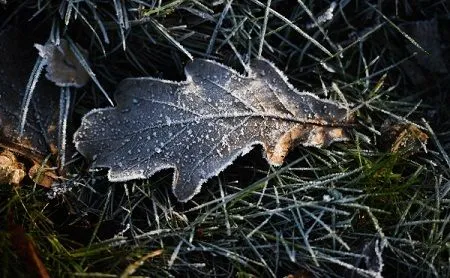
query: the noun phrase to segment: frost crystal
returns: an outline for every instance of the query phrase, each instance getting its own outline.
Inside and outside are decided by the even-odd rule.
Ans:
[[[151,78],[135,78],[122,81],[115,94],[118,107],[93,110],[84,117],[80,128],[75,135],[74,141],[79,152],[91,160],[95,157],[93,167],[106,167],[110,169],[108,176],[111,181],[124,181],[132,179],[149,177],[159,170],[170,168],[174,168],[173,192],[180,201],[187,201],[200,190],[202,184],[226,168],[237,157],[246,153],[255,145],[260,144],[265,148],[267,161],[273,165],[281,165],[289,150],[294,146],[300,144],[317,147],[326,146],[333,142],[347,140],[342,127],[350,122],[346,115],[346,110],[333,102],[320,99],[311,93],[299,92],[289,83],[283,73],[267,60],[253,60],[250,76],[244,76],[225,66],[212,61],[199,59],[188,64],[185,69],[187,80],[183,82],[176,82]]]

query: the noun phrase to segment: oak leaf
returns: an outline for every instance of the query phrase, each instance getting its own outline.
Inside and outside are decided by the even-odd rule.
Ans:
[[[346,109],[331,101],[323,100],[308,92],[299,92],[289,83],[283,73],[267,60],[256,60],[252,62],[250,76],[244,76],[225,66],[212,61],[197,59],[185,67],[186,81],[178,82],[149,78],[139,78],[127,79],[121,82],[115,94],[117,106],[113,108],[95,109],[84,116],[81,126],[75,135],[74,142],[79,152],[93,161],[92,168],[109,167],[108,177],[110,181],[123,181],[148,178],[158,171],[169,168],[174,168],[173,185],[173,192],[180,201],[187,201],[200,190],[202,184],[226,168],[237,157],[250,151],[257,144],[263,145],[268,162],[273,165],[281,165],[289,150],[297,144],[319,147],[328,145],[333,142],[347,140],[343,127],[350,122]]]

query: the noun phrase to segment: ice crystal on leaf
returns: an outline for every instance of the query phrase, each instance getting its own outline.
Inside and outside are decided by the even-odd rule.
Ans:
[[[252,62],[250,76],[244,76],[225,66],[212,61],[197,59],[188,64],[185,69],[187,79],[183,82],[176,82],[151,78],[139,78],[127,79],[121,82],[115,94],[117,106],[113,108],[96,109],[85,115],[81,125],[74,138],[77,149],[86,157],[93,160],[93,168],[104,167],[110,168],[108,176],[111,181],[123,181],[148,178],[161,169],[174,168],[173,192],[180,201],[187,201],[200,190],[202,184],[232,163],[235,158],[246,153],[258,144],[263,146],[268,162],[273,165],[281,165],[289,150],[297,144],[319,147],[347,139],[343,129],[350,121],[345,109],[332,101],[322,100],[309,92],[299,92],[289,83],[283,73],[267,60],[256,60]]]

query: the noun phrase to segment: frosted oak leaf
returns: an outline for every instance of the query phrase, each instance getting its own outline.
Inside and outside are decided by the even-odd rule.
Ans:
[[[113,108],[95,109],[84,116],[81,126],[75,135],[74,141],[79,152],[93,161],[93,168],[105,167],[109,168],[108,177],[110,181],[123,181],[148,178],[158,171],[169,168],[174,168],[173,191],[179,201],[186,201],[192,198],[200,189],[203,183],[223,170],[239,156],[249,152],[255,145],[262,144],[268,162],[273,165],[281,165],[289,150],[294,146],[299,144],[318,147],[329,145],[333,142],[347,140],[342,127],[349,124],[345,109],[333,102],[320,99],[311,93],[299,92],[289,83],[283,73],[267,60],[256,60],[252,62],[250,76],[244,76],[225,66],[209,60],[194,60],[185,67],[186,81],[178,82],[148,78],[139,78],[127,79],[121,82],[115,94],[117,106]]]

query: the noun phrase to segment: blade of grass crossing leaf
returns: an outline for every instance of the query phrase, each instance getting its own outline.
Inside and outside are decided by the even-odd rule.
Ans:
[[[333,54],[323,46],[316,40],[306,33],[300,28],[294,24],[287,18],[282,15],[276,11],[270,8],[269,9],[270,13],[271,13],[278,18],[284,22],[290,27],[296,31],[305,38],[329,56],[333,58]],[[249,0],[252,2],[256,4],[261,7],[265,7],[266,6],[259,1],[257,0]]]
[[[120,27],[120,33],[122,40],[122,44],[124,52],[126,49],[125,28],[126,30],[129,25],[128,20],[126,17],[126,10],[125,6],[121,3],[121,0],[114,0],[114,5],[116,12],[117,19],[119,23]]]
[[[158,31],[171,43],[178,49],[182,52],[191,60],[193,60],[193,57],[191,53],[186,49],[176,40],[169,34],[165,27],[155,20],[151,19],[150,21],[153,25],[157,31]]]
[[[29,108],[30,103],[37,83],[41,73],[45,64],[42,58],[39,56],[36,61],[36,62],[32,71],[26,87],[23,102],[22,100],[21,114],[21,118],[19,128],[19,133],[22,137],[24,130],[27,116]]]
[[[67,123],[70,107],[71,92],[69,87],[61,87],[60,100],[59,111],[58,138],[58,142],[59,148],[58,150],[60,158],[60,169],[64,168],[66,155],[66,137]]]
[[[96,77],[95,73],[92,70],[81,52],[71,38],[67,36],[66,38],[69,44],[69,46],[72,51],[82,66],[87,72],[94,82],[98,87],[111,105],[112,106],[114,106],[114,103],[102,86]]]
[[[222,11],[222,12],[219,18],[211,36],[208,47],[205,53],[206,55],[210,55],[218,34],[219,30],[222,25],[224,19],[230,8],[233,1],[234,0],[228,0],[226,5]]]
[[[267,27],[268,20],[271,2],[271,0],[267,0],[267,2],[264,17],[264,21],[262,27],[262,29],[260,35],[260,42],[258,52],[258,56],[257,54],[258,59],[261,58],[262,53],[264,44],[265,35]]]

